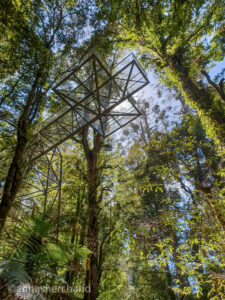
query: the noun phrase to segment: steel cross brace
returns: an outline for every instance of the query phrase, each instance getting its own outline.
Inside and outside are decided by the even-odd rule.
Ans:
[[[141,114],[136,105],[136,101],[132,96],[149,83],[148,79],[144,71],[133,54],[131,54],[115,67],[114,72],[111,74],[96,53],[93,53],[84,58],[82,62],[76,67],[65,77],[58,82],[54,88],[55,97],[64,107],[49,118],[45,120],[41,128],[33,137],[33,142],[29,152],[32,163],[70,138],[80,133],[85,127],[90,126],[101,134],[104,138],[116,131],[135,119]]]
[[[57,224],[59,224],[61,201],[62,171],[62,157],[58,147],[64,142],[82,132],[85,127],[90,126],[101,134],[104,138],[128,124],[141,115],[133,95],[149,83],[148,79],[144,71],[133,54],[129,55],[114,67],[113,73],[109,71],[109,67],[105,65],[96,53],[88,53],[76,67],[57,83],[53,89],[55,97],[62,109],[58,109],[55,113],[43,122],[42,127],[34,134],[28,154],[31,169],[28,174],[21,191],[16,200],[25,210],[35,210],[36,205],[42,205],[37,209],[45,215],[52,209],[57,209]],[[58,238],[58,229],[56,236]]]

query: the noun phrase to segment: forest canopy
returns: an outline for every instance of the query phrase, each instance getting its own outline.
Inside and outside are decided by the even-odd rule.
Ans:
[[[112,300],[116,299],[165,300],[206,299],[223,300],[225,296],[225,80],[225,4],[224,0],[168,0],[2,0],[0,4],[0,243],[0,299],[54,299]]]

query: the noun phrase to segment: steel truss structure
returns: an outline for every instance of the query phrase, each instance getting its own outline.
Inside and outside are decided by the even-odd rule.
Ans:
[[[148,78],[133,54],[128,56],[115,67],[112,74],[100,59],[97,54],[93,53],[84,57],[81,63],[62,79],[58,82],[54,88],[55,95],[61,108],[63,102],[63,108],[53,115],[46,119],[41,128],[34,137],[34,141],[31,151],[32,161],[34,161],[58,146],[70,138],[80,133],[86,126],[90,126],[101,134],[104,138],[116,131],[135,119],[141,114],[137,107],[135,99],[131,97],[149,83]]]
[[[62,166],[62,156],[59,148],[58,147],[41,156],[35,163],[30,170],[26,179],[23,184],[21,191],[18,195],[16,201],[16,205],[23,206],[26,211],[33,212],[37,210],[43,214],[43,216],[47,216],[52,209],[57,210],[57,220],[52,220],[57,222],[57,226],[56,237],[58,237],[59,227],[58,229],[60,216],[61,204],[62,180],[63,169]]]
[[[80,64],[58,81],[54,88],[55,98],[60,108],[55,114],[46,119],[33,137],[33,141],[29,153],[30,163],[35,167],[30,171],[21,193],[16,200],[29,209],[29,206],[42,204],[44,215],[55,205],[57,205],[58,215],[58,219],[60,214],[60,208],[62,177],[62,157],[58,147],[64,142],[82,132],[85,127],[89,126],[99,133],[105,138],[141,115],[133,95],[149,83],[148,79],[144,71],[133,54],[129,55],[113,68],[112,72],[109,71],[110,68],[104,64],[97,54],[93,52],[84,56]]]

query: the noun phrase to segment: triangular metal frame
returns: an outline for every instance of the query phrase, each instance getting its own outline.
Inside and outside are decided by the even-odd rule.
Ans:
[[[133,95],[149,83],[148,79],[144,71],[133,54],[129,55],[118,64],[114,68],[112,73],[108,71],[110,69],[99,57],[95,52],[89,53],[64,77],[60,79],[53,89],[55,96],[63,106],[63,107],[43,122],[38,130],[33,137],[28,153],[31,169],[16,200],[21,206],[25,206],[25,209],[32,209],[32,206],[41,203],[43,206],[43,214],[47,214],[48,210],[57,205],[58,217],[57,226],[59,225],[61,200],[62,172],[62,158],[59,147],[64,142],[82,132],[85,127],[90,126],[105,138],[134,120],[141,115]],[[59,231],[57,227],[57,237]]]
[[[33,162],[50,151],[57,147],[68,139],[78,134],[87,126],[91,126],[93,129],[98,131],[103,137],[107,137],[114,132],[141,115],[135,100],[132,96],[149,83],[148,79],[144,71],[133,54],[128,55],[124,60],[115,67],[113,73],[109,72],[109,68],[105,65],[96,53],[89,53],[83,59],[78,66],[77,66],[58,82],[53,89],[56,97],[64,104],[63,108],[44,122],[41,129],[35,134],[33,143],[30,150],[31,156],[31,161]],[[118,116],[116,116],[114,110],[119,107],[123,108],[118,113],[126,119],[126,122],[117,122]],[[123,102],[128,104],[126,110],[126,105],[121,105]],[[112,127],[112,123],[117,126]]]

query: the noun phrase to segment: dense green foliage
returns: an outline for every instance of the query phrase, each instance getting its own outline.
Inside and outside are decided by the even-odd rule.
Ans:
[[[174,86],[181,90],[186,101],[197,110],[202,122],[207,129],[208,134],[217,138],[222,143],[224,143],[224,100],[225,102],[223,80],[218,84],[212,81],[206,71],[211,68],[214,63],[224,59],[224,39],[225,35],[224,26],[224,1],[155,1],[130,0],[128,1],[112,1],[98,1],[101,8],[99,18],[104,18],[107,23],[108,33],[116,40],[119,35],[120,40],[119,45],[122,47],[127,47],[137,50],[143,55],[143,59],[147,67],[153,68],[167,85]],[[206,85],[202,80],[205,75],[210,85]],[[217,79],[219,82],[220,76],[218,73]]]
[[[156,300],[207,299],[222,300],[225,296],[225,162],[224,158],[225,122],[225,104],[224,69],[219,67],[223,64],[225,47],[224,0],[169,1],[119,0],[51,0],[3,1],[0,5],[0,126],[0,299],[38,299],[38,293],[45,299],[65,299],[104,300],[125,299]],[[144,95],[138,94],[138,104],[143,116],[128,125],[118,133],[104,140],[95,132],[87,128],[79,135],[63,143],[59,148],[62,160],[53,161],[50,171],[38,162],[31,171],[27,156],[33,133],[41,126],[46,117],[59,111],[64,106],[54,95],[52,88],[59,78],[78,61],[90,47],[96,49],[106,61],[117,62],[130,50],[134,50],[149,75],[155,78],[159,90],[151,86]],[[210,70],[217,65],[218,74],[213,79]],[[93,294],[84,291],[92,283],[95,289]],[[47,161],[52,159],[50,152],[46,157]]]

